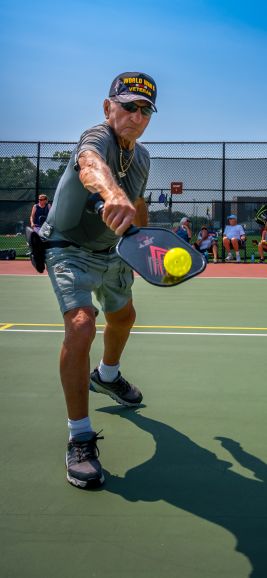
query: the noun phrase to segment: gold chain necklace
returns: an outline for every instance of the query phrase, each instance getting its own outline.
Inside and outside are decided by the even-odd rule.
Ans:
[[[121,146],[120,147],[120,152],[119,159],[121,171],[118,172],[120,178],[121,178],[125,177],[127,172],[131,165],[134,157],[135,152],[135,148],[133,148],[133,150],[131,154],[128,159],[124,163],[123,154],[123,150]]]

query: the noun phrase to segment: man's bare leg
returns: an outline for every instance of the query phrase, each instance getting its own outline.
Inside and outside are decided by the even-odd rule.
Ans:
[[[101,465],[98,459],[99,452],[96,443],[98,439],[97,435],[92,429],[88,414],[88,390],[89,356],[90,348],[95,336],[95,313],[93,307],[75,308],[64,315],[65,329],[65,337],[62,347],[60,361],[60,367],[61,379],[65,395],[69,419],[68,424],[70,435],[66,456],[67,478],[72,485],[82,488],[103,484],[104,477]]]
[[[227,252],[228,253],[229,253],[231,249],[230,246],[230,240],[228,238],[224,237],[223,240],[223,245]]]
[[[69,419],[78,420],[88,416],[88,376],[90,371],[89,360],[89,354],[91,346],[95,336],[95,313],[93,308],[88,307],[74,309],[66,313],[64,317],[65,329],[65,338],[62,346],[60,360],[60,373],[66,401]]]
[[[104,333],[104,354],[98,370],[95,370],[91,375],[92,390],[109,395],[119,403],[130,406],[140,405],[142,399],[142,395],[139,389],[134,385],[129,383],[118,373],[120,358],[128,339],[130,332],[135,320],[135,311],[131,300],[125,307],[114,313],[105,313],[106,325]]]
[[[121,356],[129,337],[130,331],[135,321],[136,315],[131,299],[125,307],[114,313],[105,313],[106,325],[104,332],[104,347],[103,362],[108,365],[115,365],[119,363]]]
[[[235,238],[234,238],[231,240],[233,248],[236,254],[237,257],[239,254],[239,244],[237,239]]]

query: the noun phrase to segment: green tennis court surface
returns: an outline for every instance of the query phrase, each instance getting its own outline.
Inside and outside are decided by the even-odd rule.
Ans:
[[[0,496],[1,542],[0,575],[4,578],[107,578],[267,578],[266,534],[267,526],[266,364],[267,322],[265,310],[265,279],[219,279],[197,278],[176,288],[160,290],[137,278],[134,289],[137,319],[122,362],[122,373],[141,387],[144,395],[144,405],[136,411],[118,406],[107,397],[92,393],[90,397],[92,422],[96,431],[103,429],[104,440],[99,442],[101,461],[105,470],[106,482],[101,490],[89,492],[75,489],[65,479],[64,455],[67,441],[66,414],[58,373],[58,357],[63,334],[62,320],[47,277],[0,277],[1,293],[0,337],[1,345],[1,492]],[[92,355],[92,367],[99,361],[102,351],[103,316],[99,315],[97,333]]]

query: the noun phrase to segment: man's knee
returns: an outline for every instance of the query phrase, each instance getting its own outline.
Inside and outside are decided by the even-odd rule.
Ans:
[[[73,347],[86,347],[90,346],[93,341],[95,337],[96,332],[95,321],[95,313],[93,308],[89,307],[79,308],[67,312],[64,317],[65,327],[65,344],[71,343]]]
[[[131,327],[133,326],[136,319],[136,313],[134,307],[132,306],[125,316],[124,322],[124,326],[125,325],[129,327]]]
[[[240,246],[240,241],[236,238],[232,238],[231,241],[231,246],[236,250],[238,250]]]
[[[131,328],[133,325],[135,321],[136,317],[136,313],[132,303],[131,303],[127,305],[127,306],[120,310],[114,313],[107,313],[105,314],[107,323],[111,326],[116,327],[116,326],[125,327]]]

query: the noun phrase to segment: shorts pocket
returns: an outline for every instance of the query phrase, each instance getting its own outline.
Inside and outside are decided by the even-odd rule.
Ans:
[[[120,288],[124,290],[124,289],[129,288],[132,286],[134,278],[132,269],[123,263],[121,263],[120,268],[119,274],[119,278]]]
[[[60,292],[65,294],[68,293],[73,293],[75,289],[75,276],[73,271],[69,268],[60,263],[53,265],[53,273],[56,283],[57,287]]]

